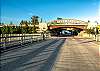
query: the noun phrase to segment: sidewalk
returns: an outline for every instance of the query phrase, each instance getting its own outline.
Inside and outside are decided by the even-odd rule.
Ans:
[[[87,37],[81,36],[76,36],[73,38],[80,38],[81,39],[82,38],[83,39],[94,40],[92,41],[98,45],[100,45],[100,40],[98,41],[96,41],[96,39],[92,37],[88,37],[87,35]]]
[[[97,51],[98,53],[98,49],[97,45],[90,43],[91,44],[85,43],[77,44],[81,41],[77,41],[77,39],[75,40],[70,39],[66,39],[66,40],[60,51],[56,61],[53,67],[52,71],[100,71],[100,68],[99,68],[97,63],[99,62],[98,58],[99,60],[98,56],[94,55],[96,54]],[[86,41],[84,40],[86,39],[82,40],[82,41]],[[89,40],[91,40],[90,38]]]
[[[100,42],[100,34],[96,35],[96,39],[95,36],[95,35],[85,33],[81,33],[76,37],[83,38],[88,38],[98,41],[96,42]]]

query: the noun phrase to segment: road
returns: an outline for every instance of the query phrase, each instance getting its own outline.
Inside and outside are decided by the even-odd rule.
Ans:
[[[38,43],[28,45],[24,45],[20,48],[5,52],[1,54],[0,62],[1,62],[0,66],[1,71],[100,71],[100,63],[99,48],[99,44],[94,41],[90,39],[81,38],[65,37],[57,37],[46,41],[36,42]]]
[[[57,58],[53,67],[52,71],[100,71],[100,60],[99,51],[100,45],[99,47],[100,42],[98,43],[93,40],[89,39],[79,38],[68,38],[63,45]]]

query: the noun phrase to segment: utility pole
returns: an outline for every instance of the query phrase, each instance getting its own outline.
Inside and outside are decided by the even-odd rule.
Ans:
[[[98,31],[97,27],[98,23],[99,22],[95,21],[96,25],[95,30],[95,40],[98,41]]]

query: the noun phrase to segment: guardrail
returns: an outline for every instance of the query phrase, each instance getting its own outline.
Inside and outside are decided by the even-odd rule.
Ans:
[[[27,43],[31,43],[35,41],[43,40],[49,38],[49,34],[45,33],[46,34],[42,34],[38,33],[40,34],[1,34],[0,37],[0,49],[4,49],[14,46],[21,45]]]

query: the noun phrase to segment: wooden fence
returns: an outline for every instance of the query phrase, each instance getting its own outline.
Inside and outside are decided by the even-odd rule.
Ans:
[[[38,33],[40,34],[1,34],[0,37],[0,49],[5,49],[10,47],[13,46],[21,45],[27,43],[31,43],[37,41],[43,40],[49,38],[49,34],[48,33],[42,34]]]

